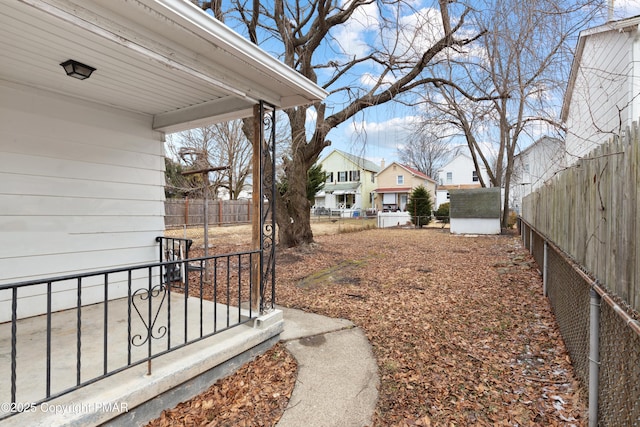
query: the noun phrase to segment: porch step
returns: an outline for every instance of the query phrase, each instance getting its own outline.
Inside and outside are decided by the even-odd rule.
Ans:
[[[205,390],[218,379],[229,375],[255,356],[264,352],[277,342],[284,326],[282,311],[277,310],[256,321],[253,327],[249,324],[241,325],[159,357],[152,361],[152,374],[147,376],[147,364],[136,366],[38,406],[33,412],[25,412],[1,421],[3,426],[96,426],[100,425],[127,426],[143,425],[160,414],[164,409],[176,406],[179,402],[189,399]]]

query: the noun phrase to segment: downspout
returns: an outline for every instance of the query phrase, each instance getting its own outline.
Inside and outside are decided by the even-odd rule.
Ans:
[[[589,404],[589,427],[598,427],[598,399],[599,377],[599,334],[600,312],[600,306],[601,298],[598,292],[592,287],[590,291],[590,332],[589,355],[589,382],[588,386]]]

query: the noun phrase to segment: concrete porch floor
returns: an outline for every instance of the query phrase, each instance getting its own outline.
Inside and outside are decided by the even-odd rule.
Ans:
[[[185,399],[184,392],[196,395],[215,381],[236,369],[256,354],[263,352],[276,342],[283,327],[282,312],[277,310],[245,324],[239,324],[248,318],[247,310],[190,298],[175,292],[160,306],[158,297],[153,299],[151,308],[154,337],[151,341],[151,353],[156,354],[185,343],[185,333],[189,340],[213,332],[215,318],[217,331],[236,325],[213,336],[155,358],[151,363],[151,375],[147,374],[147,361],[47,402],[27,411],[1,420],[0,424],[9,426],[98,425],[112,421],[118,425],[135,425],[159,415],[161,411]],[[17,321],[17,386],[16,401],[18,406],[43,399],[46,395],[46,316],[37,316]],[[77,310],[67,310],[51,314],[51,395],[76,385],[77,359]],[[83,307],[81,313],[81,357],[80,362],[81,382],[88,381],[104,373],[105,319],[104,303]],[[107,372],[125,366],[128,358],[128,305],[127,298],[109,301],[107,313]],[[6,415],[6,403],[11,402],[11,322],[0,325],[0,416]],[[141,360],[148,355],[147,328],[132,305],[131,310],[131,335],[134,343],[131,347],[131,363]],[[148,299],[136,298],[136,306],[147,324],[149,317]],[[188,315],[185,332],[185,310]]]

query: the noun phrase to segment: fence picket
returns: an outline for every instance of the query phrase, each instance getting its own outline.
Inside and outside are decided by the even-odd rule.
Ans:
[[[636,242],[640,241],[640,199],[637,192],[640,187],[640,135],[638,123],[634,122],[622,135],[614,137],[607,143],[600,146],[573,166],[558,174],[551,182],[523,199],[523,218],[541,232],[583,266],[611,291],[624,300],[636,311],[640,310],[640,288],[636,279],[640,277],[640,251],[636,250]]]
[[[200,199],[169,199],[165,201],[165,228],[181,227],[185,225],[200,225],[204,224],[204,201]],[[217,200],[209,200],[208,217],[208,224],[213,225],[243,224],[251,222],[251,200]]]

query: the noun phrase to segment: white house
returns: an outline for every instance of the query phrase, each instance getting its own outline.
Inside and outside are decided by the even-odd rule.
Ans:
[[[572,164],[614,135],[624,130],[640,117],[640,60],[640,35],[638,31],[640,16],[607,23],[581,32],[579,37],[561,113],[561,119],[567,126],[566,141],[567,164]]]
[[[511,179],[510,192],[510,206],[519,214],[522,206],[522,199],[527,195],[543,185],[566,166],[566,160],[564,146],[564,142],[560,139],[544,136],[515,156],[514,161],[514,171]]]
[[[373,204],[372,192],[375,187],[375,177],[381,168],[376,164],[364,158],[340,150],[334,149],[319,162],[326,175],[326,181],[323,189],[316,194],[314,208],[337,209],[349,212],[372,208]]]
[[[438,170],[438,185],[436,196],[435,210],[443,203],[449,202],[450,197],[449,190],[454,189],[464,189],[481,188],[480,180],[477,174],[473,160],[470,156],[459,151],[451,160]],[[489,185],[489,179],[485,168],[481,168],[481,176],[486,185]]]
[[[158,0],[82,2],[50,2],[38,1],[3,3],[0,19],[0,30],[3,58],[0,64],[0,206],[0,284],[94,269],[103,269],[158,260],[156,236],[163,234],[164,134],[208,123],[251,115],[257,101],[264,100],[280,108],[319,100],[325,92],[193,5],[179,0]],[[96,69],[86,81],[68,77],[60,64],[71,58]],[[21,314],[30,315],[37,305],[25,305]],[[111,297],[123,296],[115,289]]]
[[[18,0],[1,3],[0,16],[0,242],[0,336],[7,337],[0,351],[0,400],[41,402],[70,387],[85,386],[87,380],[114,373],[115,353],[147,338],[151,354],[151,340],[159,337],[151,321],[151,300],[162,288],[164,266],[132,271],[128,283],[138,283],[144,273],[149,287],[137,297],[149,301],[147,322],[127,340],[127,319],[117,324],[118,332],[107,336],[107,323],[114,325],[113,303],[128,299],[131,314],[133,296],[127,296],[127,274],[108,274],[113,269],[159,262],[159,247],[155,237],[164,235],[164,137],[166,133],[253,115],[262,124],[263,112],[317,102],[327,96],[325,91],[189,2],[181,0]],[[271,329],[269,334],[257,335],[229,351],[229,341],[206,347],[220,356],[199,359],[197,371],[177,368],[161,382],[158,376],[130,375],[121,379],[129,408],[142,403],[142,398],[153,398],[139,389],[158,394],[189,379],[181,375],[198,375],[248,348],[270,340],[277,331]],[[8,332],[5,326],[49,316],[28,317],[43,313],[78,313],[72,320],[52,329],[51,322],[41,322],[37,328],[17,327],[17,335]],[[60,425],[70,420],[29,419],[57,415],[40,412],[15,414],[16,425]],[[105,271],[102,276],[53,282],[52,277],[79,277],[84,271]],[[104,335],[99,344],[87,344],[86,338],[94,331]],[[61,383],[52,382],[49,395],[49,362],[53,373],[62,373]],[[87,367],[96,361],[100,366],[97,377],[89,376]],[[86,317],[99,300],[104,307],[97,316]],[[132,351],[122,359],[123,367],[132,368]],[[104,319],[104,325],[86,329],[86,322]],[[77,368],[61,368],[61,363],[77,359]],[[24,334],[48,331],[46,337],[31,338]],[[73,328],[69,335],[56,336],[63,327]],[[141,389],[130,387],[128,380],[142,382]],[[253,334],[251,328],[240,332],[236,327],[231,333]],[[75,337],[69,346],[61,344],[67,336]],[[116,338],[123,335],[124,345],[114,346]],[[23,363],[29,357],[40,357],[38,362]],[[237,313],[238,320],[256,317]],[[186,292],[183,321],[187,325]],[[171,317],[180,308],[172,305]],[[178,341],[175,327],[172,346]],[[80,390],[76,402],[86,396]],[[110,414],[89,414],[104,418]]]

